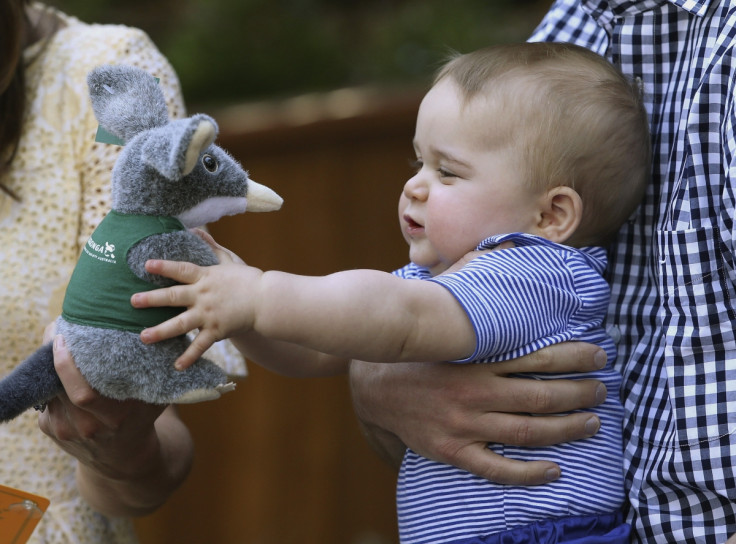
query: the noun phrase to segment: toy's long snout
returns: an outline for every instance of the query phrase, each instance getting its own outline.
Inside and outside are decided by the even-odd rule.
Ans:
[[[247,202],[247,212],[260,212],[277,211],[281,206],[284,200],[275,192],[269,188],[250,179],[248,183]]]

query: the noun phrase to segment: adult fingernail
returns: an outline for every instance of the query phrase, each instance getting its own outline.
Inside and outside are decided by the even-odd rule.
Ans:
[[[605,351],[600,350],[595,353],[594,358],[594,363],[598,369],[604,368],[607,362],[607,355]]]
[[[586,421],[585,426],[585,431],[588,436],[592,436],[596,434],[600,427],[599,419],[595,417],[591,417]]]
[[[601,383],[597,386],[595,394],[596,398],[597,406],[605,402],[607,397],[607,389],[605,385]]]
[[[551,482],[556,480],[560,477],[560,473],[559,469],[555,468],[549,468],[545,473],[545,477],[546,481]]]
[[[65,342],[63,336],[59,334],[54,337],[53,348],[55,350],[57,350],[61,349],[65,347]]]

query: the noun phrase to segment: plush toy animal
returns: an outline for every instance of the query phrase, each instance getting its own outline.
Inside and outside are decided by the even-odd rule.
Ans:
[[[159,404],[197,402],[216,398],[233,387],[220,367],[203,358],[185,371],[176,371],[173,364],[189,343],[186,335],[152,345],[142,344],[139,332],[182,310],[173,308],[139,310],[131,307],[130,294],[172,284],[171,280],[145,272],[146,259],[186,260],[205,266],[218,262],[209,245],[186,229],[215,221],[225,215],[252,211],[269,211],[279,209],[283,200],[273,191],[250,180],[241,166],[214,142],[218,130],[214,119],[201,113],[185,119],[170,121],[162,92],[153,76],[129,66],[100,66],[89,73],[88,82],[93,109],[101,127],[126,143],[112,171],[112,209],[85,245],[68,286],[61,315],[57,321],[57,332],[62,334],[78,368],[93,388],[104,396],[122,400],[132,398]],[[10,420],[32,406],[42,405],[63,389],[54,369],[51,344],[46,344],[0,381],[0,422]]]

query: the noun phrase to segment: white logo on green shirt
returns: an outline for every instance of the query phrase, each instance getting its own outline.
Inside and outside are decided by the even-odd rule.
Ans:
[[[107,241],[105,241],[103,246],[97,243],[90,237],[84,249],[85,253],[89,256],[98,260],[112,264],[116,264],[114,250],[115,252],[115,245]]]

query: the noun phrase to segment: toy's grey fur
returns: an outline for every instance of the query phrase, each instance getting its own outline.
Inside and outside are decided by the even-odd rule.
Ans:
[[[88,82],[94,112],[102,127],[126,143],[112,173],[112,208],[121,213],[177,217],[187,228],[203,225],[226,215],[245,212],[246,204],[250,211],[269,211],[280,208],[281,199],[271,190],[250,180],[242,167],[222,149],[213,144],[218,127],[212,118],[201,114],[177,121],[169,121],[163,94],[152,76],[138,69],[125,66],[101,66],[89,73]],[[203,358],[185,371],[174,370],[173,363],[190,342],[185,336],[150,345],[142,344],[138,333],[73,324],[59,317],[56,330],[62,334],[79,370],[95,390],[105,396],[121,400],[131,398],[159,404],[194,402],[216,398],[233,387],[220,367]],[[37,351],[0,382],[0,421],[10,420],[29,408],[46,402],[62,391],[61,383],[54,370],[52,349],[50,343]],[[128,252],[127,263],[136,275],[157,285],[171,285],[171,280],[149,274],[143,269],[147,259],[185,260],[201,265],[213,265],[218,261],[209,246],[194,234],[184,231],[151,236],[141,241]]]

